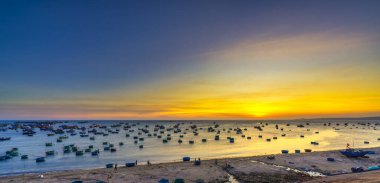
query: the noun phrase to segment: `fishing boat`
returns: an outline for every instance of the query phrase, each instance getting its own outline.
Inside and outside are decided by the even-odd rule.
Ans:
[[[81,180],[75,180],[70,183],[83,183],[83,181]]]
[[[66,147],[63,152],[63,153],[68,154],[66,153],[71,153],[71,149],[69,148],[66,149]]]
[[[36,161],[37,163],[41,162],[45,162],[45,157],[40,157],[36,159]]]
[[[221,139],[220,138],[219,135],[216,135],[214,139],[217,140]]]
[[[368,154],[368,151],[357,150],[351,149],[347,149],[343,151],[339,151],[342,152],[340,153],[348,157],[362,157]]]
[[[46,156],[52,156],[56,153],[53,151],[46,151],[45,154],[46,152]]]
[[[126,163],[126,167],[132,167],[136,166],[136,163]]]
[[[167,179],[161,179],[157,182],[160,183],[169,183],[171,182]]]
[[[14,157],[19,155],[18,152],[18,150],[17,149],[13,149],[9,151],[6,151],[6,155],[11,156],[9,157]]]
[[[234,138],[230,138],[229,141],[230,143],[234,143],[234,141],[235,143]]]
[[[353,173],[362,172],[364,171],[364,168],[362,167],[352,167],[351,170]]]
[[[369,166],[367,170],[370,171],[376,170],[380,170],[380,167],[378,166],[370,166],[370,168]]]
[[[46,148],[47,147],[50,147],[54,144],[50,143],[45,143]]]
[[[28,159],[28,155],[22,155],[21,158],[23,160]]]
[[[0,141],[6,141],[11,140],[11,137],[0,137]]]
[[[82,156],[84,154],[83,151],[77,151],[76,154],[76,156]]]
[[[336,160],[333,158],[329,157],[328,156],[327,161],[334,162]]]
[[[176,178],[174,181],[174,183],[185,183],[185,180],[181,178]]]
[[[198,166],[201,165],[201,161],[199,160],[195,160],[194,163],[194,165]]]
[[[312,141],[311,144],[314,145],[319,145],[319,143],[314,141]]]
[[[288,154],[290,152],[287,150],[281,150],[282,154]]]
[[[5,156],[0,156],[0,161],[8,160],[7,159],[7,157]]]
[[[94,156],[98,156],[99,154],[99,150],[96,150],[92,152],[91,155]]]

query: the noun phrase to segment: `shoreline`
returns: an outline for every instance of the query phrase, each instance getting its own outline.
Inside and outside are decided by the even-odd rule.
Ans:
[[[340,154],[339,150],[325,151],[319,151],[307,153],[295,154],[281,154],[226,158],[201,160],[201,166],[195,166],[193,160],[189,162],[168,162],[149,165],[143,164],[133,167],[118,166],[117,173],[113,169],[101,168],[96,168],[72,170],[63,170],[47,172],[21,173],[22,174],[6,175],[0,176],[0,182],[25,182],[25,178],[29,182],[65,182],[77,180],[82,180],[86,182],[102,181],[107,182],[156,182],[163,177],[172,181],[176,178],[182,178],[187,182],[195,182],[198,178],[207,182],[229,182],[231,175],[235,179],[241,182],[249,182],[253,180],[256,182],[294,182],[315,181],[319,179],[327,179],[337,176],[354,176],[350,169],[355,166],[361,166],[365,168],[379,164],[377,160],[380,156],[380,147],[375,148],[365,148],[365,150],[375,151],[375,154],[371,155],[367,158],[348,158]],[[335,158],[336,162],[330,162],[326,161],[327,156]],[[313,177],[305,172],[314,172],[321,174]],[[269,156],[276,157],[272,160],[267,158]],[[39,177],[43,173],[43,178]],[[380,177],[374,174],[379,179]]]
[[[0,179],[1,177],[16,176],[26,174],[37,174],[56,173],[70,171],[83,171],[88,170],[105,169],[102,167],[90,167],[88,168],[78,168],[57,170],[47,171],[38,171],[20,172],[4,174],[0,174]],[[281,153],[277,153],[277,154],[254,155],[248,156],[228,157],[228,156],[217,158],[203,158],[200,160],[205,161],[224,160],[239,159],[248,158],[261,157],[274,156],[281,155]],[[168,161],[158,162],[150,161],[155,165],[164,164],[177,163],[184,162],[181,160],[174,160],[172,161]],[[343,149],[339,149],[335,150],[325,150],[309,152],[309,153],[324,152],[336,151],[345,150]],[[146,166],[147,164],[146,162],[142,163],[141,161],[139,164],[138,162],[138,166]],[[360,149],[369,149],[380,148],[380,146],[377,147],[363,148]],[[118,165],[118,167],[125,167],[125,165]],[[292,152],[294,153],[288,153],[289,155],[296,154],[296,153]],[[194,158],[193,157],[191,161],[192,163]],[[305,152],[301,153],[299,154],[304,154]]]

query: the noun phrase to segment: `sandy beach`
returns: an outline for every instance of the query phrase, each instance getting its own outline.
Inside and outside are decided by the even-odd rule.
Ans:
[[[179,162],[155,164],[151,165],[141,165],[134,167],[128,167],[120,166],[117,171],[110,169],[75,170],[43,173],[43,178],[38,174],[27,174],[1,177],[0,182],[34,182],[38,183],[59,182],[71,182],[79,180],[86,182],[110,182],[115,183],[128,182],[132,183],[147,182],[157,182],[163,178],[169,179],[172,183],[176,178],[181,178],[188,182],[225,182],[308,182],[312,183],[323,182],[379,182],[380,178],[379,171],[371,171],[360,173],[351,173],[351,167],[361,166],[365,169],[370,166],[378,165],[378,160],[380,157],[380,148],[370,148],[376,153],[372,155],[368,155],[368,158],[348,158],[342,155],[337,151],[316,152],[297,154],[282,154],[274,155],[275,159],[268,159],[268,156],[259,156],[240,158],[231,158],[212,160],[202,160],[201,166],[196,166],[192,162]],[[334,162],[327,161],[326,157],[335,158]]]

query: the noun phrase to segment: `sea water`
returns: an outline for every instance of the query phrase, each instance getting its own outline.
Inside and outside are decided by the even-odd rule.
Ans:
[[[363,148],[380,146],[380,131],[376,128],[380,128],[380,120],[299,120],[295,121],[93,121],[84,123],[73,121],[55,124],[55,129],[62,125],[75,125],[87,127],[93,124],[107,125],[110,129],[112,124],[127,123],[137,125],[131,127],[136,131],[132,132],[123,130],[123,124],[119,133],[106,136],[89,134],[96,139],[91,141],[88,137],[80,137],[78,130],[76,136],[65,135],[69,137],[60,143],[55,142],[57,138],[63,135],[47,136],[51,132],[34,129],[37,133],[33,136],[22,135],[22,130],[8,130],[0,132],[0,137],[11,137],[10,141],[0,141],[0,156],[5,155],[5,151],[18,147],[20,155],[11,159],[0,162],[0,175],[4,175],[21,173],[79,169],[104,168],[107,163],[116,163],[120,165],[136,161],[140,164],[145,164],[148,160],[153,163],[181,161],[183,156],[188,156],[192,158],[210,159],[215,158],[238,157],[273,154],[279,154],[283,150],[287,150],[292,153],[296,150],[312,149],[314,151],[320,151],[342,149],[346,148],[347,143],[356,148]],[[99,156],[91,156],[91,153],[86,153],[82,156],[76,156],[75,153],[63,154],[63,146],[74,144],[82,150],[93,144],[95,149],[101,150]],[[163,138],[151,137],[144,133],[138,137],[143,137],[145,141],[139,141],[136,145],[132,136],[137,136],[138,128],[146,128],[146,124],[151,134],[156,133]],[[178,123],[182,132],[165,131],[164,135],[153,131],[155,125],[163,125],[167,128],[172,127]],[[216,132],[208,132],[207,128],[216,124],[220,124],[216,130],[220,130],[220,141],[214,140]],[[46,157],[46,162],[36,163],[35,158],[40,157],[45,157],[45,152],[51,150],[55,151],[56,155]],[[118,151],[112,152],[103,150],[103,142],[113,143]],[[192,132],[191,125],[197,125],[199,135],[195,136]],[[228,133],[229,129],[241,128],[245,137],[233,130]],[[161,142],[169,133],[173,139],[165,143]],[[178,143],[179,136],[185,132],[182,144]],[[26,160],[21,160],[20,156],[25,154],[30,157]],[[227,137],[235,138],[235,143],[228,142]],[[52,148],[44,145],[49,142],[53,142]],[[262,132],[253,126],[262,126]],[[311,141],[318,142],[320,145],[312,145]],[[189,140],[194,140],[195,144],[189,144]],[[300,124],[305,126],[301,128],[296,126]],[[119,146],[119,142],[123,142],[124,146]],[[145,147],[140,150],[139,145],[143,145]],[[331,126],[323,125],[331,122]],[[128,132],[131,137],[125,137]],[[271,138],[270,143],[265,139]],[[205,138],[208,142],[201,142]],[[277,123],[278,129],[274,128]],[[369,144],[363,142],[368,140]],[[277,140],[272,138],[277,136]]]

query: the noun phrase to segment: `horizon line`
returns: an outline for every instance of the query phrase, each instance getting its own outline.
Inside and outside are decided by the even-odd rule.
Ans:
[[[0,122],[7,121],[216,121],[214,120],[221,121],[269,121],[278,120],[282,121],[291,120],[312,120],[333,119],[375,119],[379,118],[380,120],[380,116],[367,116],[365,117],[332,117],[312,118],[303,118],[283,119],[0,119]]]

